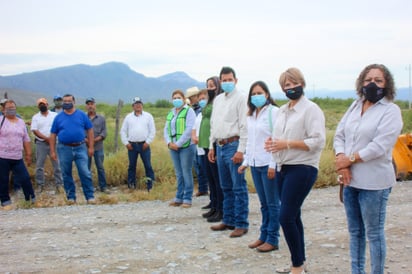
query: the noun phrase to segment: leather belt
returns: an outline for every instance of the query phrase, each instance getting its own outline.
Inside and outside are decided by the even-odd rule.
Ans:
[[[81,145],[85,143],[83,140],[82,142],[74,143],[62,143],[63,145],[71,147],[76,147]]]
[[[238,136],[233,136],[231,137],[218,140],[217,144],[220,146],[223,146],[229,143],[236,141],[238,141],[240,137]]]
[[[146,141],[139,142],[135,142],[129,141],[130,144],[144,144],[145,142]]]

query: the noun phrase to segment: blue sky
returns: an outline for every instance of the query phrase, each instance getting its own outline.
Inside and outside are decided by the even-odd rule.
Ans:
[[[10,75],[81,63],[95,65],[111,61],[119,61],[127,64],[134,70],[147,76],[155,77],[176,71],[184,71],[197,80],[203,81],[210,76],[218,74],[221,67],[227,65],[232,66],[237,73],[240,88],[247,90],[255,80],[264,80],[273,92],[279,91],[278,78],[281,72],[292,66],[300,68],[305,76],[308,90],[312,92],[318,89],[352,89],[356,78],[362,69],[370,63],[383,63],[393,72],[398,87],[406,87],[410,84],[408,67],[412,62],[412,0],[340,1],[306,0],[284,1],[267,0],[239,1],[156,0],[146,1],[120,0],[115,1],[101,0],[0,0],[0,76]]]

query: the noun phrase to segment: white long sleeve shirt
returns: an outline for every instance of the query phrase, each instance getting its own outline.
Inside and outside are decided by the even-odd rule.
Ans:
[[[244,156],[244,160],[242,165],[247,166],[260,167],[269,165],[269,168],[276,168],[276,162],[274,161],[271,153],[265,150],[264,145],[266,139],[272,136],[272,133],[276,119],[278,110],[278,107],[271,105],[267,105],[261,109],[258,115],[256,117],[256,110],[251,116],[247,116],[247,121],[248,135],[246,148],[246,152]]]
[[[239,136],[239,143],[237,151],[244,153],[246,148],[247,136],[247,120],[246,122],[247,114],[247,96],[235,88],[231,93],[220,93],[214,100],[213,105],[213,109],[211,117],[210,140],[210,144],[209,148],[213,150],[213,143],[217,141],[235,136]]]
[[[155,123],[153,117],[150,113],[143,111],[142,114],[137,116],[134,112],[128,114],[125,118],[122,125],[120,133],[122,143],[126,146],[129,142],[142,142],[144,141],[149,144],[153,141],[156,133]]]

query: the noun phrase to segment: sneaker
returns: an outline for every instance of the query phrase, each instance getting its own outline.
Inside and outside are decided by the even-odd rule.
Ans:
[[[92,198],[87,200],[87,204],[95,205],[96,203],[96,199]]]
[[[67,205],[75,205],[76,203],[77,202],[73,199],[68,199],[67,201]]]
[[[101,192],[107,194],[111,194],[111,192],[106,188],[104,188],[100,190]]]
[[[153,183],[150,179],[148,182],[147,180],[146,187],[148,192],[150,192],[150,190],[151,190],[153,186]]]
[[[128,183],[128,188],[131,189],[136,189],[136,184],[130,183]]]
[[[183,208],[189,208],[193,205],[186,203],[184,203],[180,206]]]
[[[8,205],[3,206],[2,205],[1,210],[8,211],[12,209],[12,204],[8,204]]]

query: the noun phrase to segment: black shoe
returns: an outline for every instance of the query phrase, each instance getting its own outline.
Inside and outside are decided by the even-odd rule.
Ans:
[[[153,182],[150,180],[148,181],[147,181],[146,185],[148,193],[149,191],[150,193],[150,189],[151,190],[153,186]]]
[[[223,219],[223,215],[222,211],[216,211],[215,214],[214,214],[208,218],[207,219],[208,222],[219,222]]]
[[[208,218],[215,214],[216,213],[216,209],[213,208],[211,209],[207,212],[202,214],[203,219],[204,218]]]
[[[201,209],[211,209],[211,204],[209,203],[208,205],[201,207]]]

